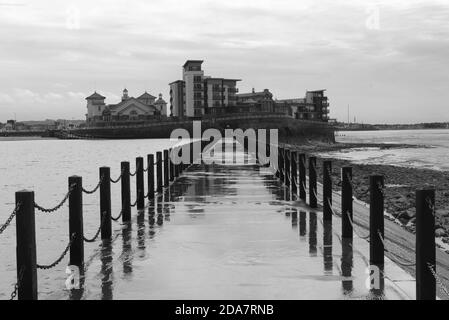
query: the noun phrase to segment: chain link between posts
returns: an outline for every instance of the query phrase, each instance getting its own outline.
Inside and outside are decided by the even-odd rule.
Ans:
[[[342,215],[338,214],[334,211],[334,209],[330,200],[330,198],[327,198],[328,205],[333,215],[337,217],[342,217]]]
[[[10,224],[12,220],[13,220],[21,206],[21,203],[18,203],[15,208],[6,221],[0,228],[0,234],[2,234],[7,228]]]
[[[98,183],[94,188],[95,189],[90,190],[90,191],[85,189],[84,187],[82,190],[83,192],[87,194],[92,194],[96,192],[100,187],[104,179],[104,175],[103,174],[100,178],[99,182]]]
[[[427,265],[435,279],[439,287],[441,292],[442,292],[447,296],[449,297],[449,292],[447,288],[443,283],[439,276],[438,276],[431,263],[427,263]]]
[[[136,166],[136,169],[134,173],[130,173],[130,176],[136,176],[136,175],[138,171],[140,166]]]
[[[360,234],[356,231],[355,226],[353,220],[350,215],[348,211],[345,211],[345,212],[352,227],[354,233],[360,238],[365,240],[369,238],[370,236],[370,234],[364,236]]]
[[[69,190],[59,204],[52,208],[44,208],[36,203],[35,201],[34,206],[37,210],[38,210],[45,213],[52,213],[60,209],[68,199],[70,195],[73,191],[76,186],[76,184],[72,184],[69,189]]]
[[[138,201],[138,196],[141,194],[139,193],[137,197],[137,198],[133,204],[130,204],[131,207],[135,207],[136,206]]]
[[[111,216],[111,219],[114,221],[118,221],[121,217],[123,213],[123,211],[120,211],[119,215],[115,218]]]
[[[90,243],[95,242],[99,235],[102,227],[105,221],[106,212],[103,212],[102,217],[101,215],[101,220],[100,225],[97,230],[93,238],[90,239],[86,238],[83,234],[83,240],[88,243]]]
[[[110,177],[110,182],[114,184],[119,182],[122,178],[123,176],[124,170],[122,170],[120,176],[116,179],[115,180],[111,178]]]
[[[383,245],[384,251],[385,251],[395,257],[395,263],[397,263],[402,266],[407,267],[417,266],[416,265],[416,263],[408,262],[401,261],[402,258],[398,255],[394,253],[386,248],[385,240],[380,231],[381,230],[377,230],[377,233]]]
[[[59,258],[55,260],[56,261],[51,264],[47,265],[41,265],[37,264],[36,267],[39,269],[43,269],[45,270],[53,268],[61,262],[68,252],[75,238],[76,234],[74,233],[72,233],[70,240],[66,247],[62,253],[59,257]]]
[[[18,290],[20,286],[23,279],[23,275],[24,273],[25,267],[22,267],[19,273],[18,281],[14,284],[14,289],[10,296],[10,300],[15,300],[13,299],[17,296]]]
[[[432,201],[429,197],[425,197],[427,198],[425,199],[429,209],[431,210],[431,214],[435,217],[435,207],[433,203],[432,205]]]

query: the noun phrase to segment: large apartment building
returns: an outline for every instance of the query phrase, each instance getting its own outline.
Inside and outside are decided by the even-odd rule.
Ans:
[[[297,119],[310,120],[323,121],[327,122],[329,119],[329,105],[327,96],[325,96],[325,89],[321,90],[307,91],[304,98],[299,98],[276,100],[275,102],[277,106],[289,106],[291,109],[292,116]]]
[[[223,107],[231,107],[236,105],[236,94],[238,91],[236,84],[241,79],[228,79],[205,76],[202,67],[203,60],[187,60],[182,68],[182,80],[178,80],[170,83],[170,115],[174,117],[200,117],[206,114],[215,114],[219,110],[223,110]]]

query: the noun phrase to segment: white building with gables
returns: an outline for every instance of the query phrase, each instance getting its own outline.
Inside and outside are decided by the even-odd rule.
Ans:
[[[128,90],[124,88],[121,102],[114,104],[105,104],[105,97],[96,92],[86,98],[87,102],[87,110],[86,119],[88,123],[99,122],[112,122],[156,120],[167,116],[167,103],[162,98],[162,94],[159,94],[159,97],[156,101],[156,97],[146,92],[136,98],[128,96]]]

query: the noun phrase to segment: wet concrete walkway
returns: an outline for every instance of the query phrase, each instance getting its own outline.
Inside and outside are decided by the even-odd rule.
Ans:
[[[340,219],[334,217],[332,224],[323,224],[321,210],[311,210],[306,204],[292,196],[287,189],[280,184],[269,169],[255,165],[194,165],[143,211],[135,216],[131,227],[116,225],[114,240],[111,245],[100,247],[88,262],[84,291],[78,296],[66,297],[77,299],[278,299],[414,299],[414,279],[386,257],[384,290],[370,291],[366,286],[369,251],[368,242],[356,237],[351,244],[340,238]]]

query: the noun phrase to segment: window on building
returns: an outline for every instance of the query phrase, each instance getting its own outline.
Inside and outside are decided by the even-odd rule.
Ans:
[[[194,76],[193,80],[195,81],[193,82],[201,82],[202,80],[202,76]]]
[[[133,120],[138,118],[138,114],[136,110],[132,110],[130,113],[129,117]]]

